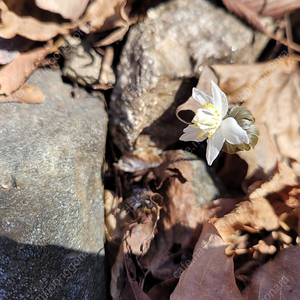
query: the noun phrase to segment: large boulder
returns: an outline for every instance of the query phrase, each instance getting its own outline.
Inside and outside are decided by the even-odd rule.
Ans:
[[[79,88],[76,92],[79,98],[72,98],[72,87],[62,82],[60,72],[51,70],[41,69],[33,73],[28,82],[36,85],[44,92],[46,99],[42,104],[6,103],[0,104],[0,265],[0,299],[105,299],[104,238],[103,211],[103,187],[101,171],[103,164],[107,126],[107,115],[101,98],[91,95]]]
[[[177,106],[187,100],[191,94],[192,87],[196,85],[194,78],[199,76],[204,66],[217,63],[247,63],[255,61],[267,43],[268,39],[265,35],[254,31],[233,15],[205,0],[174,0],[163,3],[157,7],[148,10],[148,18],[131,27],[118,66],[118,79],[112,94],[110,103],[111,113],[111,123],[110,130],[116,144],[123,153],[141,149],[150,146],[156,149],[165,149],[177,141],[185,125],[177,120],[174,113]]]

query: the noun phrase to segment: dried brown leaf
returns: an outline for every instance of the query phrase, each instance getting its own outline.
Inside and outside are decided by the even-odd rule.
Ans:
[[[125,236],[125,240],[129,249],[130,249],[130,253],[135,254],[133,255],[139,256],[144,255],[149,249],[151,241],[154,237],[154,233],[156,228],[156,224],[159,217],[159,213],[158,215],[150,215],[148,216],[144,215],[141,220],[130,225],[128,230]]]
[[[178,282],[178,279],[174,278],[172,278],[163,281],[157,284],[152,288],[150,289],[148,293],[147,293],[150,298],[150,299],[155,300],[155,299],[164,300],[169,300],[170,298],[171,293],[173,292]]]
[[[85,13],[81,19],[80,22],[83,24],[89,22],[90,26],[90,31],[93,32],[100,31],[103,26],[104,22],[109,18],[113,18],[116,17],[115,12],[116,7],[118,7],[122,2],[123,4],[124,0],[109,0],[111,1],[105,0],[106,1],[100,0],[96,0],[89,5]]]
[[[131,10],[131,5],[133,1],[129,0],[96,0],[89,5],[85,13],[81,19],[80,22],[82,26],[87,23],[89,24],[89,32],[102,32],[111,30],[116,29],[111,33],[107,36],[94,45],[97,47],[105,46],[122,39],[128,30],[130,25],[136,22],[138,18],[128,18]]]
[[[53,22],[42,22],[35,18],[30,16],[21,16],[12,11],[10,11],[4,2],[0,1],[1,20],[0,21],[0,37],[7,39],[14,38],[17,34],[31,40],[38,41],[45,41],[49,40],[59,34],[64,34],[68,33],[70,28],[75,28],[77,25],[69,23],[60,24]]]
[[[297,177],[292,169],[286,165],[282,163],[278,163],[278,171],[276,171],[274,176],[272,177],[270,181],[263,183],[260,187],[256,189],[249,195],[249,199],[253,199],[257,198],[266,197],[268,194],[277,193],[284,189],[287,186],[294,186],[298,184],[299,178]]]
[[[230,244],[230,236],[235,233],[236,230],[241,228],[245,229],[245,226],[250,226],[249,231],[252,228],[256,230],[264,230],[271,231],[277,229],[279,226],[279,221],[277,216],[273,208],[267,199],[263,198],[256,198],[249,201],[244,201],[238,204],[236,209],[232,212],[217,220],[214,224],[224,241]]]
[[[275,18],[279,18],[283,16],[288,13],[300,8],[300,3],[296,0],[289,0],[280,2],[275,0],[254,0],[256,1],[248,0],[222,0],[227,9],[246,21],[255,28],[263,32],[270,37],[285,45],[286,45],[299,52],[300,50],[300,46],[292,42],[285,39],[280,39],[275,35],[267,30],[267,29],[260,19],[260,16],[271,16]]]
[[[136,276],[132,276],[132,274],[136,275],[137,271],[137,268],[133,261],[130,257],[125,257],[125,264],[127,276],[127,283],[126,281],[125,286],[122,290],[122,295],[121,299],[124,300],[130,299],[135,300],[151,300],[143,290],[142,288],[142,284],[136,280]]]
[[[188,267],[181,276],[178,284],[170,298],[171,300],[180,299],[184,300],[193,299],[243,299],[238,289],[235,280],[233,262],[233,257],[228,257],[225,253],[225,249],[227,245],[222,239],[213,225],[205,222],[200,236],[193,253],[193,258]]]
[[[91,1],[89,0],[63,0],[65,1],[57,0],[35,0],[35,4],[42,9],[47,10],[51,12],[60,14],[62,16],[67,19],[71,19],[71,20],[75,21],[82,15],[86,8],[88,3]]]
[[[276,19],[283,17],[286,13],[290,13],[300,8],[300,4],[298,0],[286,0],[282,1],[272,0],[237,0],[239,1],[235,1],[235,3],[241,3],[251,10],[262,16],[270,16]],[[230,1],[226,0],[222,2],[224,2],[225,3]]]
[[[36,69],[46,56],[49,52],[51,48],[51,43],[48,43],[43,47],[36,48],[27,52],[21,53],[15,60],[8,64],[4,66],[0,69],[0,94],[8,96],[12,94],[15,91],[25,82],[26,78],[30,75],[32,71]]]
[[[266,30],[259,17],[259,13],[254,10],[246,5],[243,0],[233,1],[235,0],[222,0],[227,9],[235,14],[241,18],[244,19],[250,24],[257,29],[263,32],[267,31]]]
[[[300,246],[291,246],[288,248],[283,250],[276,256],[274,260],[268,262],[259,268],[253,275],[251,279],[251,283],[243,292],[245,300],[269,299],[280,300],[300,299],[300,293],[299,279],[300,269]]]
[[[138,262],[148,251],[156,229],[160,214],[160,210],[157,204],[153,201],[151,196],[146,206],[138,208],[134,213],[136,220],[131,223],[124,235],[115,264],[112,269],[111,292],[113,299],[150,299],[143,291],[143,282],[145,278],[144,270],[140,270],[142,266]]]

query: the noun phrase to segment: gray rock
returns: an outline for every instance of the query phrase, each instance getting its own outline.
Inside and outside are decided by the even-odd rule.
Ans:
[[[120,62],[118,66],[118,79],[111,97],[111,124],[110,129],[115,143],[123,153],[151,146],[159,149],[163,149],[176,142],[183,129],[184,125],[174,119],[174,111],[177,106],[187,100],[191,93],[191,86],[195,85],[190,79],[199,76],[204,65],[220,63],[233,63],[254,62],[267,43],[268,39],[265,35],[255,32],[231,14],[203,0],[174,0],[162,4],[155,8],[148,10],[148,18],[131,27],[128,38],[121,55]]]
[[[42,103],[37,105],[18,103],[1,103],[0,108],[0,234],[1,238],[0,257],[0,299],[105,299],[103,193],[101,169],[103,164],[107,126],[107,115],[101,98],[89,94],[83,90],[78,90],[79,99],[71,98],[72,87],[62,82],[59,72],[40,69],[33,73],[28,82],[37,86],[45,93],[47,99]]]
[[[199,159],[196,155],[183,151],[184,155],[189,161],[192,166],[194,173],[194,179],[192,183],[194,189],[196,202],[198,207],[208,203],[221,197],[227,194],[224,187],[213,172],[207,168],[207,164],[205,160]]]
[[[192,178],[191,184],[193,188],[195,201],[196,203],[196,208],[208,203],[221,197],[228,196],[228,194],[225,188],[211,168],[208,168],[207,162],[191,152],[198,148],[200,143],[191,143],[190,146],[182,150],[167,151],[175,154],[176,153],[179,158],[174,161],[174,165],[170,166],[170,169],[176,168],[176,165],[180,166],[181,161],[190,163],[190,173],[193,179]]]
[[[74,38],[68,36],[68,42],[66,42],[65,46],[61,48],[62,53],[64,54],[65,62],[64,66],[62,70],[64,76],[70,79],[71,81],[76,82],[84,86],[91,86],[96,85],[100,83],[104,86],[111,87],[115,82],[115,75],[110,65],[105,65],[105,71],[103,69],[104,60],[103,56],[94,50],[89,42],[84,40],[79,42]],[[105,81],[103,83],[103,76],[105,72]]]

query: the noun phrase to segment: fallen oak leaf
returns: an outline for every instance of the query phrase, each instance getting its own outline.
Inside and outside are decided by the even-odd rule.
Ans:
[[[290,247],[281,251],[273,260],[268,262],[259,268],[252,276],[250,285],[245,288],[242,292],[245,300],[268,299],[281,300],[300,299],[300,293],[299,279],[300,269],[300,246],[290,246]]]
[[[186,270],[184,270],[180,277],[179,282],[174,291],[171,295],[170,300],[181,299],[181,300],[196,299],[200,300],[215,299],[242,299],[242,296],[238,289],[235,281],[233,261],[233,257],[228,257],[225,253],[225,249],[227,245],[222,239],[215,227],[211,223],[205,222],[199,239],[195,247],[192,260]]]

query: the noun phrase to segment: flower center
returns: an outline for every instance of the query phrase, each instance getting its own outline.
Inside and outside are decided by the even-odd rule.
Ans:
[[[205,134],[207,134],[208,139],[211,135],[213,135],[217,128],[220,126],[221,122],[221,117],[219,112],[214,107],[214,105],[207,102],[203,107],[198,109],[197,112],[192,121],[193,124],[201,130],[202,131],[199,133],[199,137]]]

